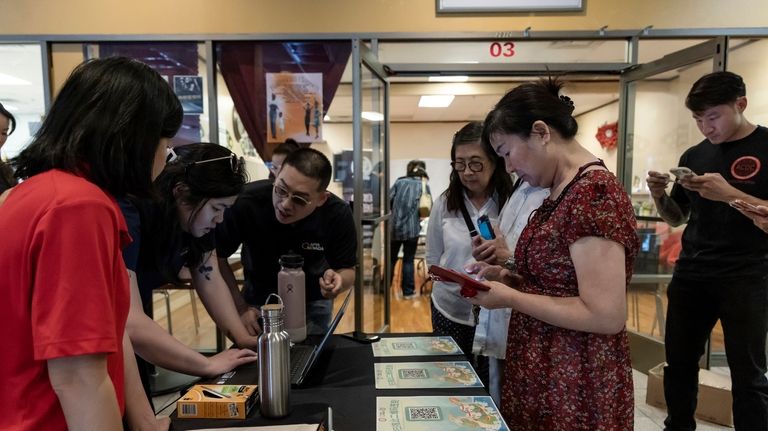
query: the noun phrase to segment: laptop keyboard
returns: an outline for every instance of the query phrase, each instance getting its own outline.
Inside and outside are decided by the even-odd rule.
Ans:
[[[290,376],[292,384],[297,384],[302,372],[309,360],[309,358],[313,352],[315,346],[297,344],[291,347],[290,352]]]

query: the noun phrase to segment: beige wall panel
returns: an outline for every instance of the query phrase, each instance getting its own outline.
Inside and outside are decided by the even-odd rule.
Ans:
[[[586,30],[608,25],[610,29],[636,29],[651,25],[657,28],[758,27],[768,22],[768,11],[763,0],[735,0],[727,2],[720,0],[585,0],[586,12],[567,15],[549,14],[520,14],[504,16],[436,16],[434,0],[221,0],[217,1],[203,0],[0,0],[0,34],[138,34],[237,33],[442,32],[467,31],[519,31],[531,25],[532,30]]]

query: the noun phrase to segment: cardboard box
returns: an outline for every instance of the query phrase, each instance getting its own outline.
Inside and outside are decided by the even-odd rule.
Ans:
[[[728,426],[733,426],[731,385],[730,377],[725,375],[715,373],[701,368],[699,372],[698,399],[696,417],[700,419]],[[649,370],[646,397],[646,403],[666,410],[663,385],[663,374],[666,363],[662,363]]]
[[[178,418],[241,419],[245,419],[255,404],[257,396],[256,385],[221,385],[208,384],[204,385],[193,385],[177,403],[177,414]]]

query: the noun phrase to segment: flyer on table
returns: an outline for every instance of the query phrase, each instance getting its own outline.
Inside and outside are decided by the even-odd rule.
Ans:
[[[471,430],[496,431],[510,431],[505,423],[490,396],[465,397],[461,396],[427,396],[425,397],[377,397],[377,431],[448,431]]]
[[[483,387],[482,383],[468,361],[460,362],[417,362],[395,363],[375,363],[376,389],[425,388],[450,388]]]
[[[372,344],[373,352],[374,357],[420,356],[441,355],[461,355],[463,353],[451,336],[431,336],[429,337],[402,337],[382,338],[379,342]]]

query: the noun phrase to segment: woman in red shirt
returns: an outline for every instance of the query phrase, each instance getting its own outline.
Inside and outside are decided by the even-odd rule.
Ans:
[[[120,249],[131,241],[115,198],[131,195],[149,197],[153,181],[165,164],[166,146],[179,128],[183,115],[180,103],[165,80],[145,64],[127,58],[115,57],[89,61],[77,67],[63,86],[31,144],[12,161],[16,176],[24,181],[9,192],[0,209],[0,298],[0,334],[8,347],[0,358],[0,379],[5,385],[0,394],[0,429],[17,431],[84,429],[117,430],[122,428],[121,416],[127,399],[140,401],[138,408],[129,410],[126,418],[133,429],[159,426],[140,389],[131,347],[124,332],[129,306],[128,277]]]
[[[534,186],[550,188],[551,194],[531,216],[519,239],[515,252],[516,273],[497,267],[486,267],[480,274],[506,283],[493,282],[490,292],[480,292],[471,302],[489,308],[512,307],[510,323],[501,410],[511,429],[553,431],[564,430],[627,430],[633,428],[633,390],[628,341],[625,328],[626,312],[626,291],[638,245],[631,202],[616,177],[607,170],[604,164],[575,140],[578,125],[572,115],[574,107],[569,98],[559,95],[561,84],[551,80],[521,85],[505,95],[487,116],[483,136],[505,160],[507,169]]]

